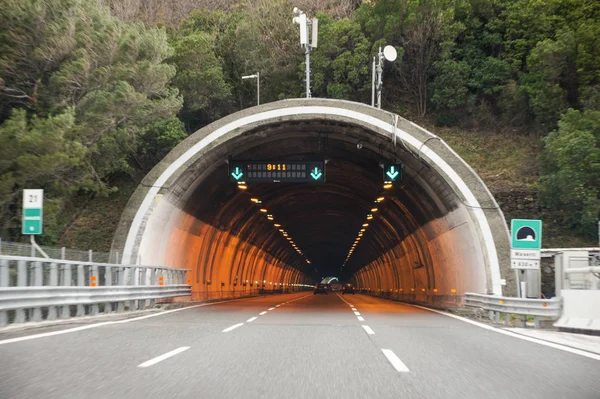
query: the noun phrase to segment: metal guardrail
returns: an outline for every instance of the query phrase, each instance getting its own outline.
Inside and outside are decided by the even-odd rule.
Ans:
[[[0,256],[0,326],[10,323],[20,323],[31,321],[53,320],[57,318],[64,318],[141,309],[154,306],[157,299],[161,299],[191,295],[191,287],[187,285],[186,275],[187,269],[177,269],[153,266],[127,265],[14,256]]]
[[[556,320],[561,316],[562,310],[562,303],[561,299],[555,298],[548,300],[498,296],[469,293],[465,293],[465,306],[484,309],[490,311],[490,320],[500,321],[500,314],[504,314],[506,326],[510,324],[510,315],[534,316],[535,329],[540,327],[540,317],[547,317]],[[522,327],[526,327],[526,318],[522,318]]]

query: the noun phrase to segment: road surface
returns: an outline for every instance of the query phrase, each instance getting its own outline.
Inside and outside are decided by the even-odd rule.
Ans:
[[[507,335],[424,309],[368,296],[315,295],[305,292],[247,299],[173,311],[155,316],[112,323],[19,341],[0,336],[0,398],[228,398],[482,398],[561,398],[600,399],[600,360]],[[21,332],[22,338],[39,332]]]

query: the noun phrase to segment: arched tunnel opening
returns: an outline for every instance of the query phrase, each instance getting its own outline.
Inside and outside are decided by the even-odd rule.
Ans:
[[[432,302],[437,298],[460,296],[463,292],[501,293],[515,286],[508,268],[508,231],[502,213],[492,196],[473,170],[438,137],[396,115],[359,104],[340,101],[311,99],[285,101],[263,105],[231,115],[200,130],[176,147],[145,179],[128,204],[112,247],[123,254],[122,263],[156,264],[188,269],[193,291],[200,299],[203,293],[257,289],[288,289],[316,283],[326,276],[336,276],[370,292],[393,292],[418,302]],[[325,161],[325,183],[247,182],[244,189],[230,179],[228,163],[233,160],[262,161],[277,165],[308,161]],[[386,187],[382,165],[387,162],[403,164],[402,179]]]

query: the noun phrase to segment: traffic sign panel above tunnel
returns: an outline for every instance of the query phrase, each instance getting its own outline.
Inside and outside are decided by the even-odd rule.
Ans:
[[[394,182],[396,181],[400,181],[402,178],[402,166],[401,164],[391,163],[385,163],[384,165],[383,176],[384,181]]]
[[[284,161],[280,162],[264,161],[229,161],[229,177],[231,182],[288,182],[292,183],[296,182],[321,183],[325,182],[325,161]]]

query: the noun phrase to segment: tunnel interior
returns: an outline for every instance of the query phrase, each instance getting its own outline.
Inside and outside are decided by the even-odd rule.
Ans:
[[[215,144],[201,156],[185,165],[185,170],[164,189],[148,218],[138,252],[140,262],[188,268],[193,293],[199,294],[222,291],[287,288],[317,283],[325,276],[337,276],[342,281],[352,282],[359,289],[415,295],[452,295],[468,291],[483,292],[489,282],[482,264],[486,262],[474,221],[463,201],[439,172],[402,141],[395,142],[358,124],[328,119],[312,118],[308,120],[276,121],[239,132],[235,137]],[[229,179],[227,160],[257,160],[273,162],[326,160],[325,183],[247,183],[245,191]],[[394,161],[403,165],[403,179],[385,189],[381,162]]]

